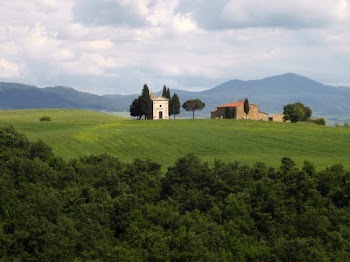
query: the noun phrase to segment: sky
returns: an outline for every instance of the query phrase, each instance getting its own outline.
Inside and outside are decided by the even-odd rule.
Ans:
[[[25,83],[41,87],[61,85],[96,94],[129,94],[140,93],[144,84],[148,84],[151,91],[159,91],[165,85],[171,89],[179,89],[193,91],[208,89],[232,79],[251,80],[292,72],[305,76],[325,84],[350,86],[350,0],[163,0],[0,0],[0,81]]]

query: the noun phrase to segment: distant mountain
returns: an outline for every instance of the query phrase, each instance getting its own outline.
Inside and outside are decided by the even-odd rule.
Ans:
[[[44,108],[75,108],[95,110],[100,111],[104,110],[109,111],[124,111],[129,108],[125,105],[130,102],[129,96],[125,96],[124,99],[119,99],[120,103],[114,99],[114,96],[100,96],[78,91],[72,88],[60,86],[52,87],[40,88],[33,86],[15,83],[6,83],[2,82],[0,85],[0,109],[21,109]]]
[[[45,92],[44,90],[33,86],[26,85],[14,83],[0,83],[0,109],[20,109],[43,108],[79,108],[78,104],[68,100],[61,96],[54,93]]]
[[[282,112],[283,106],[289,103],[301,102],[312,108],[313,112],[313,116],[319,116],[331,121],[350,122],[350,88],[325,85],[305,77],[291,73],[260,79],[247,81],[233,80],[226,82],[211,89],[199,92],[191,92],[180,90],[171,89],[171,93],[177,92],[181,103],[189,99],[199,98],[206,103],[206,108],[196,115],[203,117],[210,117],[210,111],[215,109],[219,105],[248,98],[250,102],[258,105],[261,111],[272,114]],[[42,88],[20,84],[12,83],[0,83],[0,109],[48,108],[76,108],[96,110],[117,111],[128,111],[131,103],[138,95],[108,95],[100,96],[82,92],[62,86]],[[180,116],[186,117],[191,115],[183,110]]]
[[[198,98],[205,102],[206,106],[202,113],[204,115],[209,116],[211,110],[214,110],[218,105],[239,100],[243,100],[247,97],[251,103],[255,103],[259,106],[261,111],[271,114],[278,113],[283,111],[283,106],[289,103],[301,102],[311,107],[313,111],[313,116],[317,116],[324,117],[332,121],[350,121],[350,88],[344,87],[336,87],[322,84],[308,78],[294,74],[290,73],[257,80],[251,80],[247,81],[233,80],[226,82],[211,89],[200,92],[188,92],[180,90],[171,90],[179,95],[181,102],[194,98]]]
[[[133,94],[135,95],[120,95],[116,94],[114,95],[103,95],[103,97],[107,99],[114,105],[119,109],[114,111],[124,112],[122,111],[129,111],[130,106],[133,100],[139,96],[140,95]]]

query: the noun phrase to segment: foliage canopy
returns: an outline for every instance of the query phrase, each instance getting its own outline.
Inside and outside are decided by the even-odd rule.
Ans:
[[[145,84],[143,87],[142,91],[142,95],[137,98],[133,100],[132,104],[130,106],[130,115],[136,117],[138,118],[136,119],[141,119],[143,115],[145,119],[152,119],[153,108],[148,86]]]
[[[53,257],[58,261],[271,261],[346,261],[350,255],[350,243],[349,239],[350,189],[350,173],[339,164],[318,172],[312,163],[306,161],[299,169],[291,158],[284,157],[279,168],[271,168],[261,162],[251,166],[242,165],[238,162],[226,163],[216,160],[213,167],[191,154],[179,158],[166,174],[162,174],[159,164],[150,161],[136,160],[131,163],[124,163],[108,154],[87,156],[67,162],[54,155],[49,147],[41,141],[31,142],[11,127],[0,128],[0,259],[4,261],[51,261]]]
[[[311,108],[310,108],[299,102],[292,104],[288,104],[283,108],[284,120],[286,121],[290,121],[293,123],[299,122],[300,121],[304,122],[310,119],[312,112]]]
[[[190,99],[192,100],[188,100],[182,104],[182,107],[187,111],[192,111],[193,113],[193,120],[194,118],[194,113],[195,111],[199,111],[203,109],[205,107],[205,103],[198,99]]]

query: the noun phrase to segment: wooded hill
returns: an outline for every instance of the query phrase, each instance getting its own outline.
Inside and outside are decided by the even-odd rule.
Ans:
[[[258,261],[348,261],[350,254],[350,172],[337,165],[318,171],[312,163],[306,161],[301,168],[297,168],[291,158],[283,157],[279,168],[272,168],[262,163],[246,166],[237,162],[225,163],[217,160],[212,168],[193,155],[184,155],[164,174],[159,164],[152,161],[136,160],[126,163],[109,155],[87,156],[66,161],[54,155],[49,147],[41,141],[31,142],[11,127],[0,127],[0,261],[57,261]]]

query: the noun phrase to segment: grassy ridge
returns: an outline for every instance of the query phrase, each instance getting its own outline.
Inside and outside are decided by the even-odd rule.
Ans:
[[[314,163],[320,168],[340,163],[350,168],[350,130],[346,129],[306,124],[275,123],[258,121],[211,120],[142,121],[130,120],[95,112],[79,110],[26,110],[0,111],[0,125],[10,124],[28,136],[31,140],[41,139],[50,145],[55,153],[66,159],[84,155],[108,153],[118,157],[124,161],[131,161],[136,158],[149,158],[160,163],[165,167],[172,165],[177,158],[191,152],[199,155],[202,159],[211,162],[215,159],[219,159],[223,161],[238,161],[243,163],[252,164],[262,160],[272,166],[279,166],[280,160],[283,156],[289,156],[300,164],[306,159]],[[45,114],[52,118],[52,122],[40,122],[39,118]]]

